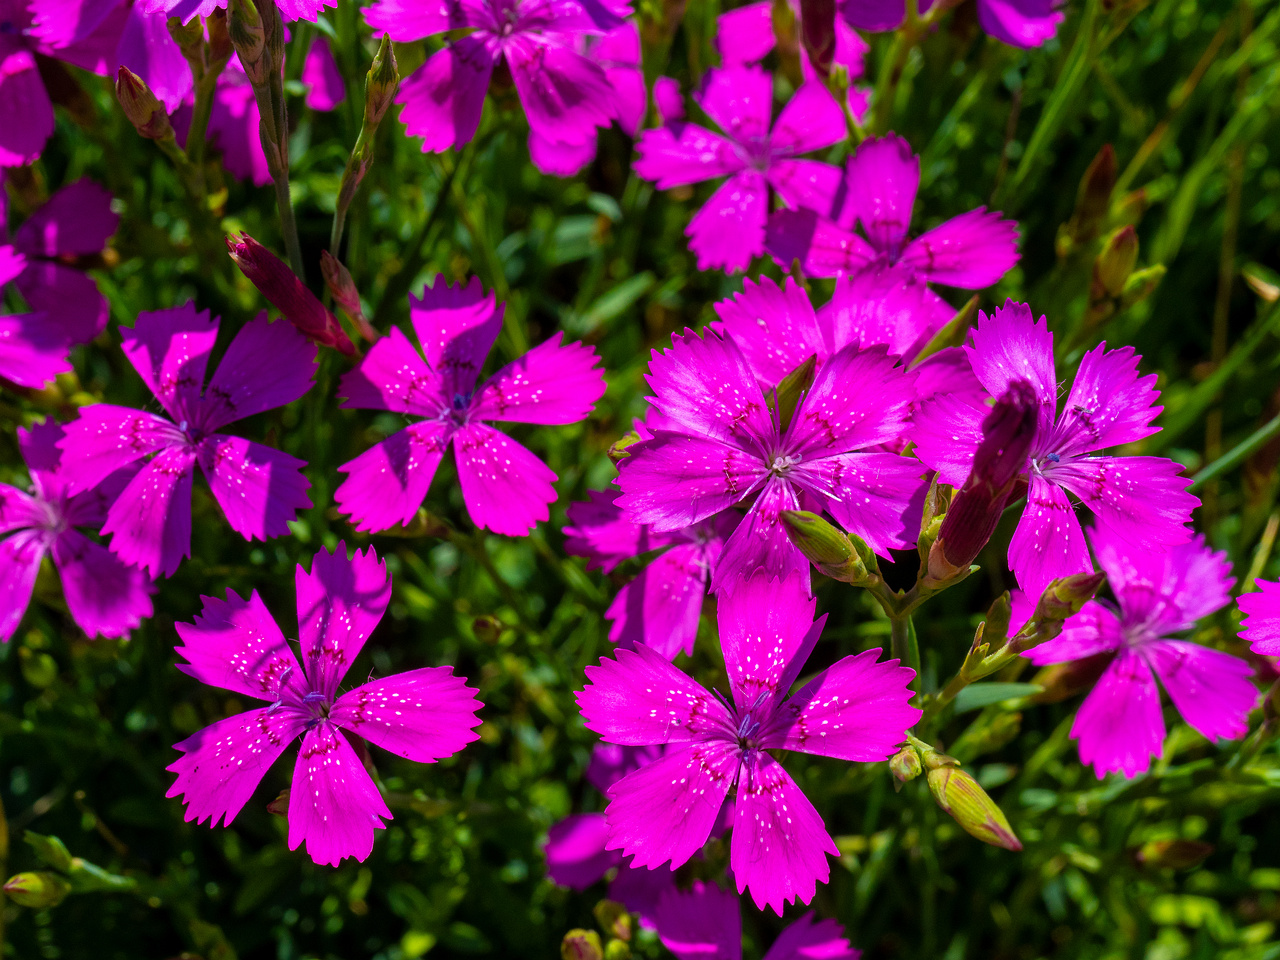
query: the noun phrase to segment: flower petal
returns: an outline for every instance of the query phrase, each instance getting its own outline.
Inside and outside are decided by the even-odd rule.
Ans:
[[[310,391],[316,368],[316,346],[288,322],[267,323],[265,314],[260,314],[235,335],[205,391],[200,414],[201,427],[210,432],[236,420],[292,403]]]
[[[824,360],[832,348],[824,339],[813,307],[805,290],[789,276],[781,287],[771,278],[761,276],[758,281],[744,278],[742,291],[713,305],[721,323],[716,330],[729,336],[738,347],[763,390],[769,391],[811,355]]]
[[[140,569],[127,565],[104,547],[72,529],[66,529],[55,539],[51,548],[52,559],[60,574],[64,596],[70,614],[87,636],[121,637],[136,628],[154,612],[151,597],[156,588]]]
[[[1093,572],[1093,566],[1080,524],[1064,491],[1054,483],[1034,474],[1030,479],[1025,509],[1011,540],[1008,552],[1008,561],[1020,587],[1032,598],[1038,598],[1051,580],[1075,574]]]
[[[39,389],[62,373],[70,372],[73,368],[69,358],[71,344],[66,337],[49,323],[45,314],[29,313],[0,316],[0,378],[25,387]]]
[[[8,642],[19,625],[29,604],[34,586],[45,551],[45,545],[40,530],[22,530],[0,541],[0,642]]]
[[[354,459],[340,466],[338,471],[349,474],[335,492],[334,499],[342,513],[349,516],[357,530],[375,532],[410,522],[425,499],[436,471],[451,438],[440,421],[424,421],[410,425],[376,444]]]
[[[501,328],[505,307],[496,303],[493,292],[486,295],[478,278],[473,276],[466,284],[449,285],[442,274],[438,274],[431,287],[425,289],[419,298],[410,297],[410,318],[428,364],[441,379],[440,392],[445,404],[453,404],[455,397],[470,395],[487,356]],[[427,390],[434,390],[434,386],[423,386]]]
[[[0,55],[0,168],[22,166],[33,162],[38,159],[54,130],[55,122],[54,111],[33,54],[25,49],[16,49]]]
[[[683,123],[676,132],[666,126],[643,131],[636,145],[635,173],[643,179],[655,181],[657,188],[664,190],[729,175],[743,169],[745,165],[730,143],[722,137],[696,124]]]
[[[547,876],[558,885],[581,891],[586,889],[602,879],[608,870],[620,864],[623,857],[616,851],[606,851],[605,846],[608,835],[607,819],[603,813],[572,814],[549,828],[545,851]]]
[[[922,466],[915,458],[888,453],[848,453],[807,461],[793,468],[792,476],[796,484],[819,498],[825,509],[845,530],[860,537],[879,555],[888,556],[890,550],[910,548],[918,537],[918,522],[927,485],[922,479]]]
[[[110,509],[101,534],[113,534],[109,549],[127,564],[146,569],[152,578],[171,576],[178,568],[183,558],[190,556],[192,482],[195,454],[188,447],[170,447],[155,457],[130,481]]]
[[[781,112],[770,134],[770,145],[775,154],[800,154],[820,150],[846,139],[848,132],[845,116],[839,104],[821,80],[810,80],[800,85]],[[840,169],[836,168],[836,177],[840,176]]]
[[[718,188],[690,221],[684,233],[690,238],[689,247],[696,255],[699,270],[723,269],[729,272],[748,269],[751,259],[764,251],[765,228],[768,212],[768,190],[765,178],[755,170],[745,170],[733,175]]]
[[[919,184],[919,158],[915,156],[906,140],[894,134],[864,140],[846,163],[846,178],[849,194],[841,214],[833,218],[843,227],[852,229],[855,217],[860,222],[871,244],[877,251],[896,255],[905,241]]]
[[[599,567],[608,573],[623,561],[654,549],[671,541],[672,537],[652,534],[648,528],[627,518],[616,502],[620,495],[616,491],[588,491],[588,501],[570,504],[566,509],[566,516],[572,526],[563,527],[565,553],[569,555],[587,558],[587,571]]]
[[[820,635],[825,618],[814,620],[816,601],[808,595],[807,584],[798,575],[776,580],[757,574],[734,583],[718,596],[717,613],[721,645],[733,699],[740,713],[768,709],[776,697],[788,691],[781,686],[788,676],[795,679]]]
[[[231,527],[246,539],[267,539],[288,534],[288,523],[296,519],[298,511],[313,506],[306,492],[311,485],[301,472],[305,462],[273,448],[237,437],[213,433],[197,445],[198,460],[214,497],[222,509]]]
[[[482,722],[476,714],[482,705],[475,697],[476,690],[467,686],[465,679],[454,675],[450,666],[417,669],[369,682],[343,694],[334,702],[329,715],[332,722],[397,755],[421,763],[431,763],[452,755],[479,737],[475,730]]]
[[[727,540],[713,574],[711,589],[717,593],[739,580],[761,572],[767,577],[783,579],[799,575],[807,592],[809,588],[809,560],[792,544],[780,519],[781,511],[800,509],[796,485],[777,477],[769,477],[764,488],[741,522]]]
[[[1154,404],[1160,393],[1156,388],[1156,374],[1138,377],[1138,356],[1130,346],[1108,351],[1103,343],[1084,355],[1055,431],[1054,449],[1064,456],[1091,452],[1139,440],[1158,431],[1150,423],[1164,409]]]
[[[729,508],[750,495],[767,477],[766,467],[757,456],[715,439],[669,433],[662,433],[620,462],[618,483],[624,493],[616,502],[632,522],[651,525],[658,532],[680,530]]]
[[[498,371],[478,389],[472,401],[468,414],[474,419],[510,421],[545,425],[575,424],[590,415],[597,400],[604,394],[606,386],[599,358],[594,349],[580,342],[562,344],[563,333],[558,331],[550,338]]]
[[[463,36],[432,54],[425,63],[401,82],[396,102],[404,105],[399,115],[408,135],[423,137],[423,152],[443,152],[470,142],[479,126],[485,97],[494,65],[493,55],[485,44],[473,36]]]
[[[454,437],[456,462],[463,499],[472,520],[477,527],[508,536],[527,536],[537,523],[549,520],[549,506],[557,497],[552,483],[558,478],[546,464],[524,447],[504,434],[482,423],[473,422],[457,431]]]
[[[291,688],[299,698],[306,692],[304,678],[298,662],[279,627],[255,589],[247,600],[228,589],[225,600],[202,596],[202,609],[192,623],[179,622],[174,625],[183,644],[174,651],[187,662],[178,664],[178,669],[205,684],[257,699],[274,702],[280,699],[286,688]]]
[[[985,32],[1009,45],[1025,48],[1038,47],[1054,36],[1059,25],[1064,18],[1064,14],[1054,9],[1055,0],[979,0],[977,7],[979,22]]]
[[[1240,637],[1250,642],[1252,652],[1262,656],[1280,656],[1280,583],[1263,580],[1256,580],[1257,592],[1243,593],[1238,599],[1239,609],[1246,615],[1241,624]]]
[[[1045,472],[1050,480],[1063,486],[1082,501],[1098,517],[1098,522],[1135,547],[1164,549],[1188,541],[1192,535],[1188,526],[1192,512],[1201,502],[1186,490],[1192,481],[1183,474],[1183,467],[1174,461],[1156,457],[1080,457],[1062,461]]]
[[[393,326],[386,335],[375,342],[354,369],[342,376],[337,393],[343,398],[342,407],[384,410],[433,418],[452,405],[452,396],[446,396],[441,376],[429,368],[423,357],[399,328]]]
[[[790,269],[793,262],[798,260],[805,274],[820,278],[859,271],[875,261],[878,255],[874,248],[858,234],[823,217],[811,210],[777,210],[769,216],[764,243],[766,251],[785,269]]]
[[[1028,305],[1008,300],[989,314],[979,311],[977,324],[971,332],[971,346],[965,347],[975,375],[993,397],[1001,397],[1015,379],[1025,379],[1031,384],[1041,405],[1040,421],[1042,433],[1052,424],[1057,404],[1057,389],[1053,353],[1053,337],[1043,316],[1036,322]]]
[[[803,455],[802,465],[815,458],[898,441],[908,429],[911,406],[915,398],[914,379],[881,344],[862,349],[858,344],[849,344],[831,356],[816,375],[812,387],[795,410],[791,425],[783,439],[788,452]]]
[[[1077,740],[1082,764],[1093,766],[1099,780],[1108,773],[1119,771],[1128,779],[1147,770],[1152,756],[1161,757],[1165,730],[1158,689],[1146,661],[1134,651],[1122,649],[1082,703],[1071,731],[1071,737]]]
[[[56,445],[61,449],[60,476],[70,492],[81,492],[93,489],[114,473],[146,455],[163,450],[168,447],[185,444],[185,437],[170,421],[151,413],[109,404],[92,404],[79,409],[79,418],[65,425],[65,435]]]
[[[1175,640],[1160,640],[1145,644],[1141,650],[1172,699],[1174,705],[1187,723],[1209,740],[1240,738],[1248,731],[1248,715],[1259,700],[1259,691],[1252,681],[1253,667],[1241,658],[1191,642]]]
[[[922,402],[913,419],[911,437],[915,445],[914,452],[927,467],[938,472],[939,481],[960,489],[970,475],[976,450],[983,438],[982,423],[991,409],[978,397],[941,391]]]
[[[716,19],[714,43],[723,65],[734,66],[756,63],[764,59],[775,45],[771,0],[762,0],[720,14]]]
[[[303,662],[312,690],[321,692],[332,703],[338,685],[383,615],[391,595],[391,581],[384,562],[379,559],[371,546],[348,559],[345,544],[341,542],[333,553],[321,549],[315,556],[309,574],[298,564],[295,575],[299,636]]]
[[[653,560],[630,582],[620,589],[604,616],[611,621],[609,640],[624,648],[644,643],[671,660],[680,652],[692,654],[709,576],[709,566],[702,547],[696,544],[685,544],[670,549]]]
[[[1120,621],[1112,611],[1096,601],[1088,601],[1079,613],[1067,619],[1060,635],[1027,651],[1022,655],[1038,666],[1042,666],[1079,660],[1116,650],[1126,644]],[[1015,630],[1027,618],[1015,619],[1012,624]],[[1031,608],[1036,601],[1029,598]]]
[[[771,74],[758,66],[729,66],[708,70],[699,91],[694,94],[695,101],[728,137],[742,145],[768,137],[772,112],[773,79]]]
[[[508,36],[503,48],[519,98],[524,108],[531,130],[554,142],[581,143],[592,139],[596,128],[610,126],[614,113],[612,90],[601,67],[570,47],[547,41],[529,33]]]
[[[1019,234],[1016,222],[1002,218],[998,212],[979,207],[948,220],[911,241],[903,252],[898,262],[926,281],[967,289],[980,289],[996,283],[1019,261],[1017,242]]]

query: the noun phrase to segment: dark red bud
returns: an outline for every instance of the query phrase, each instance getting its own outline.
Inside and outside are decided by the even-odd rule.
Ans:
[[[1012,382],[983,421],[983,438],[976,452],[971,474],[952,501],[941,526],[938,539],[947,562],[958,568],[966,568],[990,538],[1026,464],[1029,452],[1036,435],[1039,405],[1034,390],[1025,379]]]
[[[229,254],[244,274],[279,312],[302,333],[319,344],[333,347],[350,357],[355,354],[354,346],[335,317],[290,269],[288,265],[247,234],[242,234],[239,240],[228,238],[227,243]]]
[[[834,56],[836,44],[835,27],[835,0],[800,0],[801,40],[811,64],[819,75],[825,78],[829,76]]]

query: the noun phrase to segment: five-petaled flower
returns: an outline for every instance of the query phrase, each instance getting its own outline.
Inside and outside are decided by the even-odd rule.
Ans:
[[[417,350],[397,327],[372,346],[357,368],[344,376],[339,389],[345,407],[388,410],[425,418],[388,437],[338,469],[348,474],[334,497],[359,530],[380,531],[411,520],[424,499],[444,453],[452,442],[464,502],[476,526],[519,537],[549,517],[548,505],[555,500],[554,473],[530,451],[482,421],[493,420],[547,425],[568,424],[584,419],[606,388],[595,351],[580,343],[562,345],[559,332],[477,386],[478,375],[502,325],[503,307],[483,291],[477,278],[453,288],[439,275],[434,285],[411,303],[411,320],[422,351]]]
[[[315,367],[315,347],[286,322],[268,323],[263,315],[244,326],[231,341],[215,373],[205,386],[206,366],[218,336],[219,321],[189,303],[181,307],[139,314],[134,328],[122,331],[122,350],[169,417],[105,403],[83,407],[59,445],[64,452],[63,471],[71,493],[89,489],[120,468],[142,458],[151,457],[110,508],[102,533],[112,533],[111,550],[127,563],[146,568],[154,576],[170,576],[190,553],[192,477],[197,462],[232,528],[249,540],[285,535],[298,510],[312,506],[305,492],[310,485],[301,472],[304,462],[275,449],[216,431],[233,422],[295,401],[309,390]]]
[[[339,542],[336,553],[317,552],[309,573],[297,567],[296,586],[301,664],[255,590],[247,601],[229,590],[225,600],[203,596],[203,611],[192,624],[176,624],[184,645],[175,649],[186,661],[179,668],[204,683],[270,704],[218,721],[175,746],[184,755],[167,768],[178,775],[166,796],[183,796],[188,821],[232,822],[276,759],[299,736],[303,737],[288,798],[288,846],[294,850],[305,840],[308,854],[318,863],[337,865],[345,856],[364,860],[372,850],[374,833],[393,817],[344,730],[409,760],[428,764],[452,755],[477,738],[479,702],[473,690],[447,666],[422,668],[368,682],[340,694],[339,685],[384,613],[392,591],[385,565],[370,548],[348,560],[345,545]]]
[[[1232,578],[1225,554],[1208,549],[1202,536],[1163,552],[1136,548],[1102,527],[1090,533],[1090,541],[1114,593],[1116,606],[1094,600],[1066,622],[1062,635],[1024,654],[1039,666],[1094,657],[1109,662],[1081,706],[1070,733],[1078,742],[1081,761],[1093,766],[1098,777],[1117,770],[1128,778],[1148,770],[1152,756],[1162,757],[1165,729],[1156,676],[1187,723],[1210,740],[1241,737],[1247,730],[1247,717],[1258,698],[1251,666],[1242,659],[1188,640],[1170,639],[1170,635],[1191,629],[1198,621],[1229,603]]]
[[[711,692],[643,644],[586,669],[588,684],[577,698],[586,726],[608,742],[626,745],[668,744],[666,753],[615,783],[608,791],[609,847],[634,856],[634,867],[680,866],[705,844],[729,791],[737,789],[729,862],[740,892],[749,889],[756,904],[781,914],[785,901],[808,902],[830,874],[825,855],[838,853],[816,810],[770,750],[784,749],[861,762],[886,760],[921,714],[909,704],[912,671],[891,660],[878,664],[879,648],[844,658],[814,677],[793,695],[787,696],[818,638],[826,616],[814,622],[814,605],[797,577],[782,581],[756,576],[719,597],[718,621],[732,699]]]

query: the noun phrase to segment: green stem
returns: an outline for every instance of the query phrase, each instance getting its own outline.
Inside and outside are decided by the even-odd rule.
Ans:
[[[289,262],[295,274],[305,283],[306,275],[288,181],[288,138],[287,115],[281,76],[273,69],[264,83],[252,85],[260,113],[260,134],[269,171],[272,177],[275,190],[282,234]]]
[[[1194,475],[1189,489],[1194,490],[1206,482],[1236,467],[1254,452],[1272,438],[1280,433],[1280,415],[1277,415],[1228,452],[1203,468]]]
[[[190,126],[188,132],[186,144],[186,155],[197,170],[202,174],[207,138],[207,130],[215,97],[217,81],[221,71],[221,66],[206,72],[195,84],[195,95]]]

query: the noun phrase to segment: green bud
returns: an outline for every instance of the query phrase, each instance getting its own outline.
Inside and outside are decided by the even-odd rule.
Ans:
[[[125,114],[140,135],[145,138],[158,141],[174,139],[174,134],[166,111],[144,80],[123,65],[118,70],[116,85],[117,97]]]
[[[58,668],[56,660],[47,653],[34,651],[26,647],[21,647],[19,651],[20,668],[24,679],[33,687],[43,689],[55,682],[58,676]]]
[[[899,783],[906,783],[918,777],[923,771],[923,764],[919,753],[912,745],[907,744],[889,760],[890,771]]]
[[[608,935],[624,941],[630,941],[632,933],[631,916],[624,904],[606,899],[598,902],[593,909],[593,913],[602,930]]]
[[[969,834],[986,843],[1013,851],[1021,851],[1022,845],[1012,830],[1005,815],[973,778],[958,766],[938,765],[928,771],[927,780],[931,791],[940,808],[951,816]]]
[[[783,378],[768,398],[769,406],[777,412],[781,428],[784,432],[789,426],[799,401],[812,385],[816,368],[816,355],[810,355],[805,361]]]
[[[472,631],[476,638],[482,642],[491,645],[497,643],[505,626],[500,620],[490,615],[483,615],[473,620]]]
[[[18,905],[36,909],[57,906],[71,891],[71,884],[64,878],[51,872],[37,871],[19,873],[9,878],[2,888],[6,896]]]
[[[262,16],[253,0],[229,0],[227,11],[227,30],[229,38],[249,79],[255,86],[266,82],[268,71],[266,41],[266,31]]]
[[[1157,264],[1142,270],[1135,271],[1129,275],[1120,296],[1120,309],[1126,309],[1149,297],[1159,285],[1168,270],[1163,264]]]
[[[1076,204],[1071,219],[1060,229],[1056,245],[1059,257],[1065,256],[1078,246],[1088,243],[1099,234],[1110,207],[1110,199],[1117,180],[1117,165],[1113,146],[1105,144],[1087,168],[1078,188]]]
[[[1008,634],[1012,616],[1010,592],[1004,591],[989,607],[984,623],[984,638],[987,643],[994,646],[1002,645]]]
[[[167,27],[170,34],[188,61],[201,61],[205,37],[203,25],[198,15],[193,17],[185,25],[180,17],[172,16],[167,21]]]
[[[256,0],[263,25],[265,47],[269,60],[270,66],[278,75],[285,62],[285,37],[282,17],[275,0]]]
[[[1247,284],[1257,296],[1267,303],[1273,303],[1280,299],[1280,274],[1265,266],[1255,262],[1245,264],[1241,272]]]
[[[1134,858],[1140,866],[1152,869],[1162,869],[1185,870],[1197,866],[1215,850],[1214,846],[1205,842],[1179,839],[1149,841],[1134,852]]]
[[[1053,580],[1045,589],[1036,606],[1032,619],[1039,621],[1063,621],[1080,612],[1085,603],[1092,598],[1106,578],[1104,573],[1082,573]]]
[[[1104,242],[1103,246],[1094,263],[1091,299],[1101,299],[1105,296],[1116,297],[1120,296],[1136,264],[1139,250],[1138,238],[1134,226],[1125,226],[1111,234]]]
[[[619,939],[611,939],[606,943],[604,951],[604,960],[628,960],[632,955],[630,946],[626,941]]]
[[[73,858],[67,847],[58,837],[42,835],[29,830],[24,832],[23,839],[32,849],[39,860],[46,865],[64,873],[70,870]]]
[[[824,575],[843,582],[856,583],[864,581],[868,578],[868,570],[860,555],[867,548],[863,543],[861,552],[851,538],[816,514],[806,511],[782,511],[781,518],[791,541]]]
[[[620,438],[611,445],[607,452],[609,459],[615,464],[630,456],[627,449],[642,440],[637,431],[631,431]]]
[[[394,51],[389,36],[384,34],[378,51],[366,76],[366,95],[364,111],[364,124],[366,129],[370,134],[376,128],[392,103],[398,87],[399,77]]]
[[[592,930],[576,928],[565,934],[561,946],[561,954],[562,960],[603,960],[603,950],[599,934]]]
[[[210,71],[220,71],[229,60],[234,50],[229,34],[226,9],[219,8],[213,11],[205,20],[209,46],[210,66]]]
[[[290,796],[290,788],[285,788],[267,805],[266,809],[270,814],[284,818],[287,818]]]

